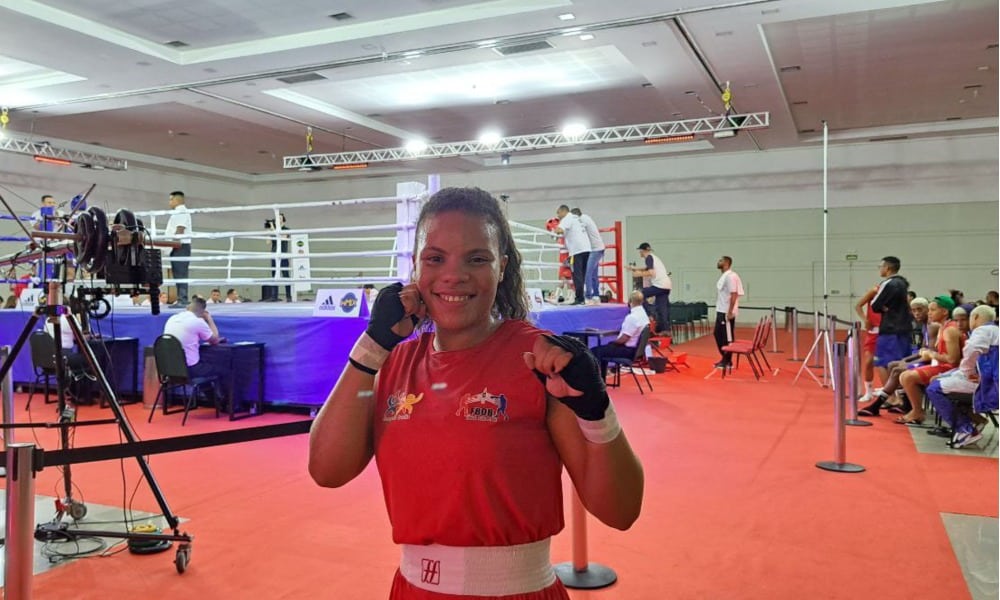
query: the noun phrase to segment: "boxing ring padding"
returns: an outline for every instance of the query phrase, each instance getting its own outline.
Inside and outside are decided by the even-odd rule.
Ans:
[[[312,317],[313,305],[277,303],[209,304],[210,311],[221,333],[229,342],[252,341],[265,343],[265,404],[275,406],[318,406],[323,403],[343,368],[354,342],[367,325],[367,318]],[[618,329],[628,312],[627,307],[619,303],[587,306],[556,306],[532,313],[531,318],[537,326],[557,333],[589,327],[600,329]],[[142,348],[150,346],[162,332],[165,321],[178,311],[163,309],[160,315],[151,315],[149,307],[116,307],[112,315],[91,325],[105,337],[137,337],[141,355],[137,357],[140,389],[143,381]],[[0,310],[0,345],[13,345],[31,314],[23,309]],[[15,362],[12,372],[15,383],[31,383],[35,379],[27,343]],[[117,384],[126,378],[124,368],[115,370],[114,379]],[[127,375],[131,387],[131,371]]]

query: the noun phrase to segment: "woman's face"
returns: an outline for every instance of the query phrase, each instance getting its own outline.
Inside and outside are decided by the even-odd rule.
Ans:
[[[460,331],[487,326],[507,258],[500,255],[498,233],[483,217],[454,211],[435,214],[427,218],[417,231],[415,265],[415,282],[428,312],[438,331]]]

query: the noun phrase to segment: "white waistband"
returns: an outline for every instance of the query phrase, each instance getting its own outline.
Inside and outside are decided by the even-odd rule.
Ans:
[[[400,570],[404,578],[415,587],[444,594],[480,596],[501,596],[528,593],[544,589],[554,583],[555,577],[549,558],[550,538],[536,542],[511,546],[475,547],[459,547],[436,545],[403,545]]]

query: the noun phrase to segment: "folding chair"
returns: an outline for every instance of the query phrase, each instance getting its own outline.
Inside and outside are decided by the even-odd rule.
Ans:
[[[759,364],[759,359],[756,358],[757,351],[762,348],[762,341],[766,327],[767,318],[761,318],[755,329],[752,341],[738,340],[732,342],[722,348],[722,352],[727,352],[736,357],[738,368],[738,362],[741,356],[746,356],[746,361],[750,366],[756,380],[759,380],[763,372],[763,365]],[[732,363],[730,360],[730,364],[721,371],[723,380],[727,374],[732,372]]]
[[[50,379],[57,376],[55,352],[55,340],[48,332],[40,330],[32,333],[29,338],[30,353],[35,376],[35,380],[31,387],[25,410],[30,410],[31,401],[39,383],[44,381],[44,404],[56,403],[57,399],[50,400]]]
[[[620,387],[621,367],[629,367],[633,378],[641,394],[644,394],[642,386],[635,372],[639,364],[645,357],[645,350],[650,338],[650,327],[646,326],[642,331],[636,349],[635,355],[631,358],[611,358],[605,359],[609,366],[612,366],[613,378],[611,387]],[[650,390],[653,391],[651,383],[644,369],[642,371],[643,376]]]
[[[163,415],[178,413],[181,409],[169,410],[168,396],[170,390],[180,388],[184,402],[182,426],[186,424],[186,420],[191,407],[197,407],[198,393],[207,386],[213,390],[216,416],[219,417],[219,404],[222,399],[217,386],[218,378],[214,376],[190,378],[184,352],[179,339],[169,334],[163,334],[154,341],[154,357],[160,385],[147,422],[151,422],[161,397],[163,398]],[[192,389],[192,394],[187,393],[189,385]]]

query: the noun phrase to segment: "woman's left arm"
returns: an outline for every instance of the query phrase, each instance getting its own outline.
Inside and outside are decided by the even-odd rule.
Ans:
[[[623,430],[611,440],[603,443],[594,443],[585,438],[578,422],[577,416],[563,403],[551,397],[548,401],[547,423],[550,434],[583,503],[587,510],[608,526],[623,530],[628,529],[640,515],[644,488],[644,474],[639,460],[633,451]],[[615,410],[609,405],[609,411]]]

